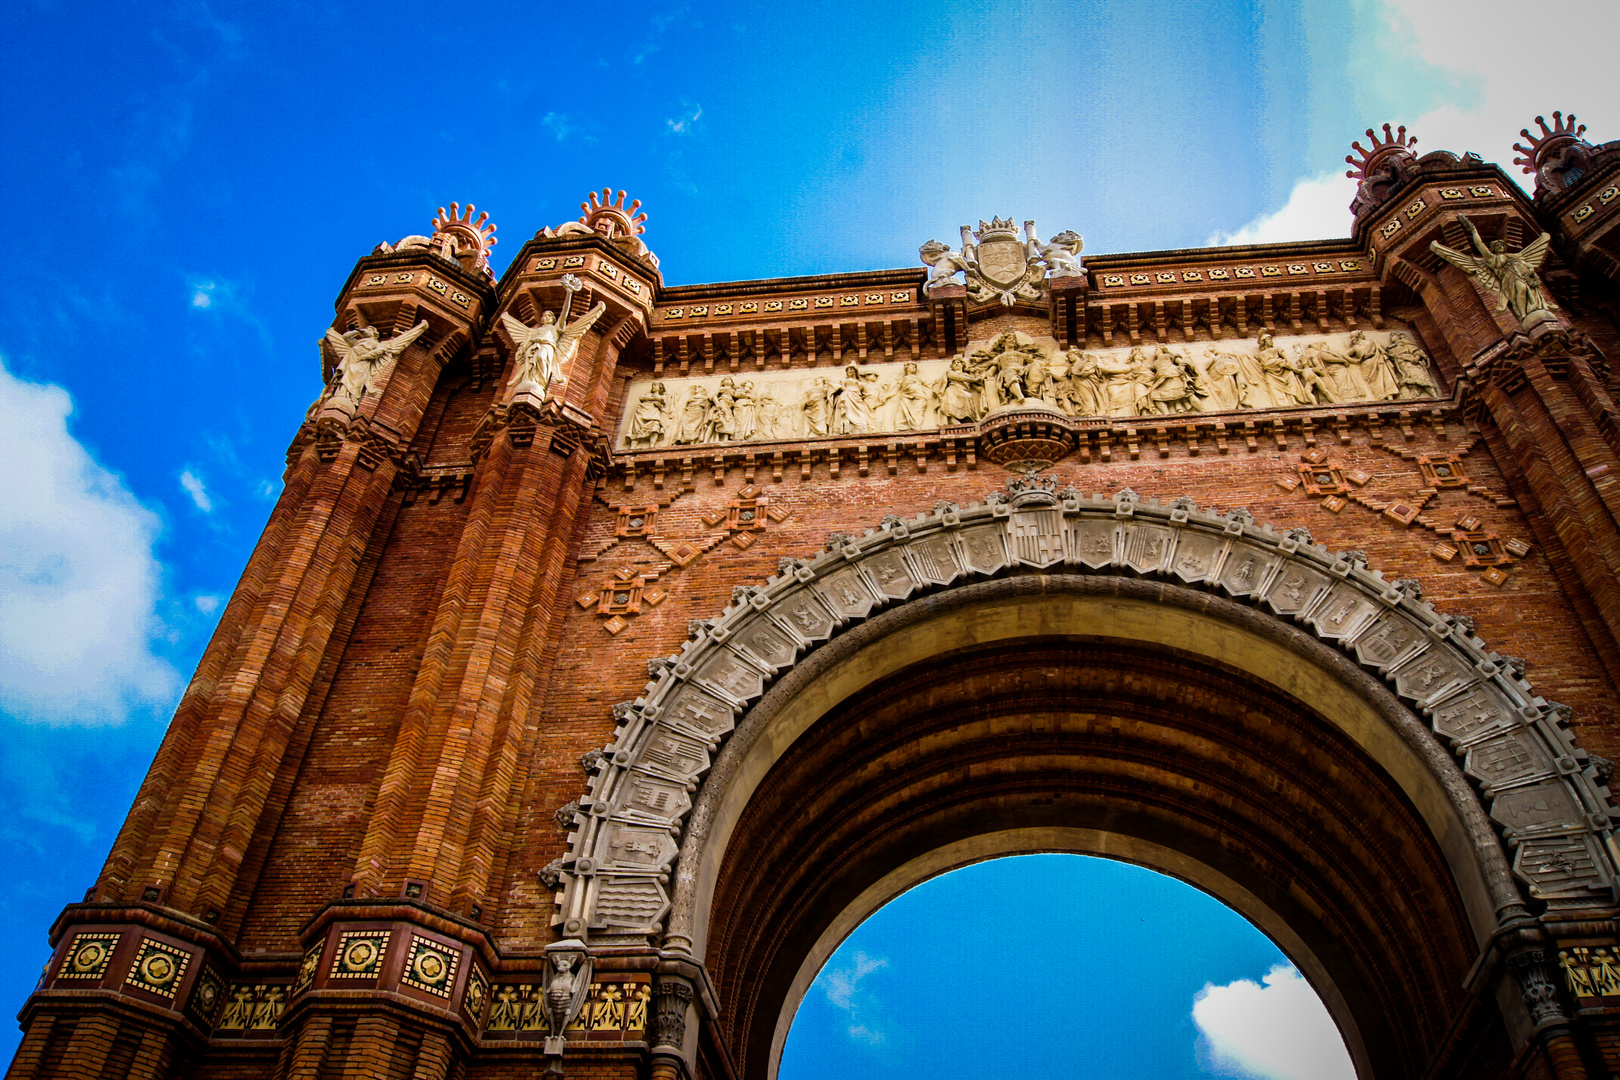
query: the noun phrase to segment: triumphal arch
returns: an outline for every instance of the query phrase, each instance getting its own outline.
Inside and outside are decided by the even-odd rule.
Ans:
[[[1214,894],[1270,934],[1323,996],[1364,1078],[1610,1077],[1620,1066],[1619,814],[1607,785],[1620,738],[1620,419],[1610,358],[1620,356],[1620,151],[1557,113],[1521,146],[1533,198],[1477,156],[1416,152],[1403,129],[1355,146],[1354,236],[1343,241],[1083,257],[1081,236],[991,215],[903,270],[669,287],[623,192],[593,194],[578,221],[539,230],[497,281],[487,264],[495,226],[453,204],[426,234],[379,246],[350,273],[321,344],[326,385],[291,440],[284,490],[95,886],[51,927],[55,955],[20,1017],[26,1034],[10,1077],[494,1078],[554,1075],[769,1080],[805,988],[844,935],[886,900],[932,875],[998,854],[1090,852],[1162,869]]]

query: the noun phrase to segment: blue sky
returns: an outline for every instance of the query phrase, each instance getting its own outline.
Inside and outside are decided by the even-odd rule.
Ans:
[[[536,229],[574,218],[585,191],[609,184],[642,199],[669,284],[915,265],[918,244],[995,213],[1083,233],[1089,253],[1347,234],[1346,144],[1372,123],[1405,122],[1428,148],[1470,149],[1507,164],[1516,132],[1539,112],[1574,109],[1599,138],[1620,137],[1620,106],[1591,62],[1561,65],[1554,96],[1530,69],[1525,37],[1546,36],[1545,56],[1566,56],[1562,41],[1611,39],[1620,21],[1613,3],[1567,0],[1538,4],[1527,28],[1521,4],[1379,0],[1189,5],[1164,2],[540,6],[185,3],[75,4],[22,0],[0,7],[8,59],[0,75],[0,192],[14,215],[10,258],[0,261],[0,442],[11,464],[0,509],[0,795],[10,811],[0,822],[11,873],[0,916],[22,933],[24,961],[0,974],[0,999],[21,1005],[46,954],[44,930],[91,882],[277,491],[283,451],[321,383],[315,344],[348,269],[377,243],[424,231],[437,206],[473,201],[500,225],[497,272]],[[1264,965],[1208,977],[1263,981]]]
[[[1324,1008],[1273,942],[1220,902],[1174,879],[1131,865],[1070,854],[1007,858],[968,867],[927,882],[889,903],[860,926],[830,959],[801,1005],[784,1050],[779,1080],[945,1075],[963,1071],[964,1056],[991,1066],[994,1074],[1037,1080],[1084,1077],[1088,1080],[1192,1080],[1212,1076],[1349,1080],[1354,1071]]]

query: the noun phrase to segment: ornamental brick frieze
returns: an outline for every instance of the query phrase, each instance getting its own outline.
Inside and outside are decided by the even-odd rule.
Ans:
[[[1009,492],[965,508],[948,504],[909,520],[892,515],[862,537],[834,536],[827,550],[811,559],[791,560],[760,586],[741,589],[719,618],[705,623],[621,714],[617,735],[591,778],[569,854],[560,862],[556,920],[565,934],[656,933],[670,907],[668,884],[689,799],[740,716],[801,655],[887,606],[960,583],[1011,572],[1141,575],[1213,591],[1293,621],[1381,677],[1409,708],[1428,719],[1433,735],[1462,759],[1511,855],[1513,872],[1529,896],[1556,904],[1606,902],[1616,877],[1605,839],[1619,816],[1599,775],[1567,731],[1567,714],[1536,696],[1517,668],[1486,648],[1464,621],[1443,615],[1423,600],[1414,582],[1389,583],[1356,553],[1341,556],[1313,543],[1304,529],[1280,535],[1240,510],[1223,516],[1201,512],[1185,499],[1169,505],[1141,501],[1127,489],[1108,499],[1029,479],[1009,483]]]
[[[676,300],[682,290],[669,290],[671,302],[656,312],[655,325],[741,322],[747,324],[780,319],[811,320],[827,317],[891,320],[897,315],[914,317],[927,311],[918,288],[910,282],[913,275],[882,272],[841,276],[837,280],[847,287],[820,291],[812,288],[793,290],[791,280],[784,285],[790,294],[746,299],[719,293],[720,299]]]
[[[1374,483],[1374,476],[1364,469],[1346,469],[1330,450],[1320,448],[1301,453],[1298,465],[1275,481],[1280,489],[1318,500],[1322,510],[1337,516],[1353,505],[1376,514],[1384,524],[1403,531],[1416,527],[1434,533],[1436,538],[1428,553],[1441,562],[1482,570],[1481,579],[1498,588],[1506,584],[1515,562],[1528,556],[1533,545],[1521,537],[1506,537],[1483,527],[1481,519],[1457,499],[1442,499],[1449,491],[1487,503],[1496,510],[1517,506],[1513,497],[1470,479],[1464,457],[1483,440],[1475,434],[1442,453],[1425,453],[1380,442],[1373,445],[1417,466],[1410,483]]]
[[[68,990],[70,998],[83,1004],[94,1000],[125,1001],[155,1015],[166,1015],[175,1028],[188,1031],[195,1037],[206,1037],[225,1009],[229,973],[237,970],[241,959],[213,934],[176,921],[152,909],[134,910],[106,904],[88,904],[71,909],[54,956],[42,975],[39,990],[46,993]]]

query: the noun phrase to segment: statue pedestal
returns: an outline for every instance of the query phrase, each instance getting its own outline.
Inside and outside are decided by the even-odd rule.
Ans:
[[[317,425],[327,422],[332,422],[346,428],[353,420],[358,410],[345,402],[340,402],[334,399],[329,399],[318,411],[315,417],[315,421]]]
[[[519,384],[512,389],[506,403],[510,407],[514,407],[520,404],[525,404],[537,411],[541,410],[548,396],[545,388],[539,384],[531,380]]]
[[[1543,309],[1529,313],[1525,319],[1521,320],[1521,324],[1526,333],[1533,339],[1539,338],[1546,333],[1559,328],[1561,324],[1557,316],[1550,310]]]

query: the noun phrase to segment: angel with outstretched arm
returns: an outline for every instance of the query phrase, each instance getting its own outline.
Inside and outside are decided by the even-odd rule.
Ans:
[[[1551,306],[1537,274],[1550,246],[1551,235],[1545,232],[1518,252],[1508,252],[1504,241],[1499,239],[1487,245],[1471,222],[1459,215],[1477,254],[1471,255],[1434,241],[1430,246],[1436,254],[1468,273],[1499,298],[1498,309],[1508,308],[1523,323],[1538,313],[1550,313]]]
[[[542,398],[554,383],[566,383],[562,370],[574,358],[584,335],[605,311],[605,304],[599,301],[583,316],[571,323],[559,322],[556,315],[549,311],[543,312],[539,327],[530,327],[507,313],[501,313],[501,322],[514,344],[516,356],[509,386],[509,395],[532,386]]]

